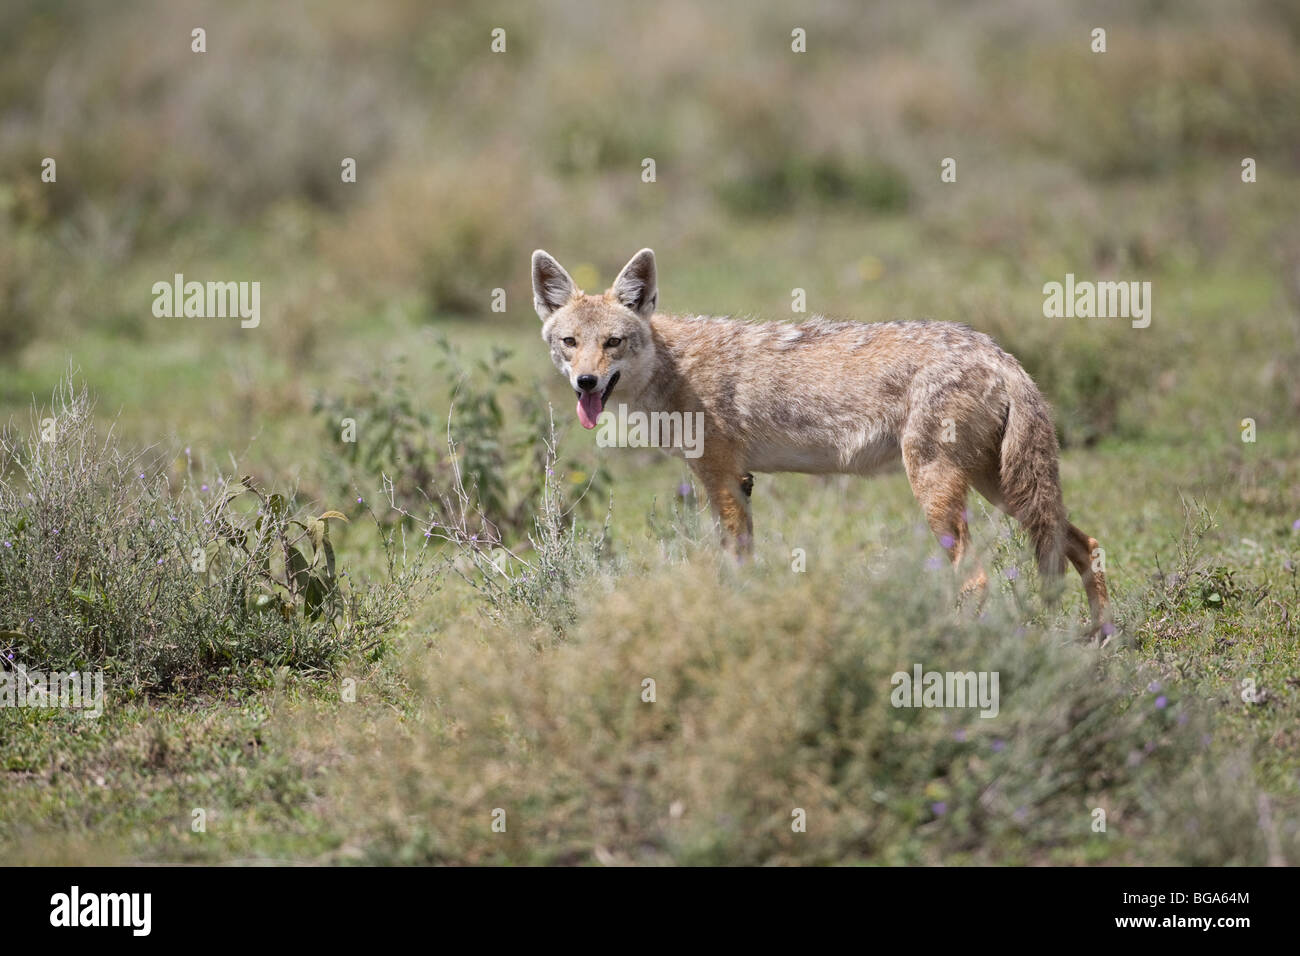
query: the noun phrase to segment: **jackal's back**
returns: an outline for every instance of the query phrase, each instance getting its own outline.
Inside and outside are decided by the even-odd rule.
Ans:
[[[726,319],[655,316],[653,324],[661,355],[665,404],[703,411],[714,435],[744,446],[749,467],[757,471],[869,472],[897,458],[904,431],[932,432],[935,442],[954,435],[968,457],[997,449],[1012,390],[1036,389],[1018,363],[984,334],[958,324],[931,322],[856,323],[814,318],[802,323],[760,323]]]

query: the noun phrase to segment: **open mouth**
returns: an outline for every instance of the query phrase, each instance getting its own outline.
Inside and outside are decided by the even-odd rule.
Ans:
[[[596,421],[602,411],[607,400],[619,379],[621,373],[615,370],[602,393],[575,391],[579,398],[577,409],[580,422],[584,428],[590,429],[596,427]]]

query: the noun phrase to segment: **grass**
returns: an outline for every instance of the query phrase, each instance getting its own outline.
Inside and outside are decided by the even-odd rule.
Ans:
[[[336,507],[352,520],[329,525],[341,567],[373,586],[380,644],[334,629],[322,655],[284,629],[279,650],[182,627],[196,615],[172,615],[183,646],[247,649],[216,666],[196,651],[169,682],[89,655],[91,628],[50,628],[51,642],[0,640],[32,666],[85,661],[111,671],[105,716],[0,707],[0,836],[17,862],[1128,864],[1256,864],[1300,861],[1300,667],[1296,658],[1300,503],[1300,232],[1294,223],[1296,22],[1280,4],[1252,3],[1228,25],[1212,3],[1152,15],[1110,11],[1110,60],[1080,55],[1090,29],[1063,6],[923,4],[908,13],[866,13],[828,1],[809,13],[809,59],[787,61],[788,15],[765,3],[728,16],[672,2],[669,15],[558,12],[541,19],[491,5],[437,20],[402,2],[359,18],[338,4],[309,38],[279,31],[272,57],[255,6],[207,13],[213,54],[199,65],[146,29],[148,5],[117,28],[138,53],[131,71],[91,6],[6,11],[28,42],[0,70],[7,115],[0,140],[0,412],[20,438],[73,362],[96,398],[98,435],[112,425],[116,449],[187,449],[194,475],[252,476],[314,516]],[[1104,650],[1079,642],[1087,610],[1073,581],[1060,608],[1044,609],[1017,529],[972,497],[974,536],[995,583],[983,612],[960,606],[903,477],[755,476],[756,560],[738,569],[723,560],[684,467],[652,450],[596,449],[542,348],[527,282],[527,252],[544,244],[590,287],[607,282],[635,248],[655,247],[666,310],[789,317],[792,288],[806,289],[810,311],[869,320],[925,317],[970,322],[1022,359],[1057,409],[1070,516],[1103,545],[1121,631]],[[151,317],[148,287],[173,273],[263,282],[261,328]],[[1041,288],[1065,275],[1152,281],[1154,324],[1043,318]],[[920,661],[927,669],[1000,672],[1001,714],[891,708],[890,675]],[[402,601],[390,550],[422,546],[427,508],[440,513],[435,585]],[[480,462],[479,493],[456,499],[444,440],[453,393],[460,462]],[[84,532],[87,556],[107,549],[120,509],[102,481]],[[291,87],[290,95],[230,108],[230,72]],[[371,78],[345,98],[321,72],[319,43]],[[313,164],[359,153],[359,181],[343,187]],[[59,157],[59,189],[33,187],[30,169],[49,151]],[[494,59],[475,45],[500,19],[514,52]],[[75,117],[111,89],[116,109],[84,130]],[[284,121],[294,143],[264,152],[255,133]],[[97,625],[139,648],[137,614]],[[171,129],[161,178],[142,142]],[[130,563],[101,567],[130,607]],[[408,517],[384,506],[382,471],[392,476]],[[340,417],[361,424],[356,449],[337,444]],[[958,157],[958,183],[939,182],[938,160]],[[1259,159],[1259,183],[1240,182],[1241,156]],[[642,156],[657,157],[659,181],[640,183]],[[394,421],[423,441],[381,441]],[[191,9],[164,17],[187,39]],[[70,591],[34,589],[54,608]],[[548,401],[558,428],[550,463]],[[626,55],[653,39],[656,58]],[[499,286],[508,311],[488,311]]]

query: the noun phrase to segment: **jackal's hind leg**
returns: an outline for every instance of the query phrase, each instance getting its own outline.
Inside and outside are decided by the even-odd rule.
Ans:
[[[908,457],[905,450],[904,461],[913,492],[926,515],[927,523],[947,553],[954,571],[959,577],[965,575],[961,588],[962,597],[973,594],[981,605],[987,593],[988,583],[987,575],[973,549],[968,526],[966,507],[969,484],[964,474],[945,461],[938,460],[922,463]]]
[[[1092,621],[1091,636],[1095,637],[1103,635],[1107,640],[1114,629],[1109,608],[1109,599],[1105,574],[1100,557],[1100,547],[1098,542],[1067,521],[1065,548],[1067,557],[1082,579],[1085,592],[1089,602]]]

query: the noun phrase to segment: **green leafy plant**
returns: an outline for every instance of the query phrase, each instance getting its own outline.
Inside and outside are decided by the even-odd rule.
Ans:
[[[443,524],[472,514],[478,523],[471,533],[521,538],[533,527],[539,502],[547,495],[558,495],[564,510],[603,498],[609,481],[603,468],[586,469],[573,459],[560,462],[546,438],[550,433],[550,408],[538,387],[519,395],[513,415],[507,415],[498,399],[503,387],[516,381],[503,367],[511,352],[495,347],[487,357],[468,361],[444,338],[438,338],[434,368],[436,375],[446,383],[446,417],[434,413],[432,404],[413,387],[402,360],[359,381],[351,397],[318,395],[314,408],[332,439],[339,440],[341,422],[350,418],[355,424],[355,441],[342,441],[336,479],[341,488],[381,482],[394,505],[388,519],[415,523],[414,515],[430,512],[434,522]],[[463,507],[456,499],[462,493],[468,497]]]
[[[599,533],[580,525],[575,512],[580,501],[570,501],[556,477],[557,439],[553,420],[549,420],[537,480],[539,489],[535,512],[523,546],[511,547],[489,522],[484,521],[458,470],[454,470],[450,491],[443,496],[442,519],[431,521],[425,535],[447,543],[464,559],[455,566],[462,578],[484,598],[488,616],[501,622],[520,612],[529,623],[547,625],[556,635],[563,635],[576,616],[581,591],[609,569],[608,548],[612,500]]]
[[[302,614],[311,620],[333,617],[339,603],[339,592],[335,553],[329,537],[329,520],[349,520],[338,510],[328,510],[316,516],[291,517],[287,500],[280,494],[266,494],[257,488],[251,476],[245,476],[228,487],[212,515],[221,543],[246,560],[256,573],[259,586],[255,595],[250,596],[253,606],[261,611],[273,607],[286,619]],[[259,506],[255,515],[251,517],[233,507],[236,501],[246,496],[255,499]]]
[[[382,650],[382,637],[397,624],[410,595],[433,580],[434,562],[424,547],[410,555],[390,535],[381,541],[388,560],[387,575],[345,588],[330,534],[330,522],[345,519],[340,511],[307,512],[283,494],[263,492],[248,476],[232,483],[218,476],[205,481],[191,474],[187,458],[175,459],[156,450],[130,451],[96,429],[89,390],[74,388],[70,376],[56,390],[51,409],[38,411],[29,434],[10,428],[0,435],[0,633],[0,652],[36,669],[65,670],[105,669],[116,687],[163,692],[212,678],[237,685],[265,666],[325,673],[348,654]]]

